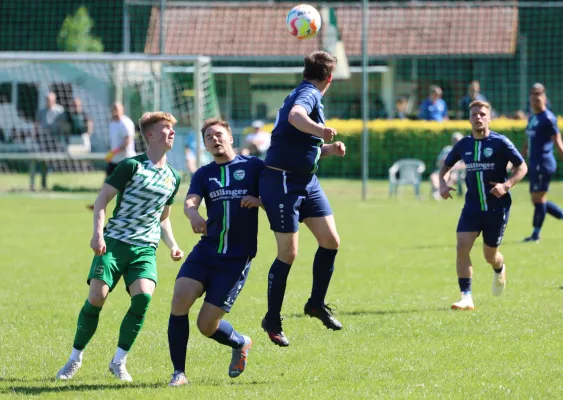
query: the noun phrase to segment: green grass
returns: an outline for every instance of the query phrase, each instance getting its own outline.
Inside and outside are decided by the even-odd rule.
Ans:
[[[195,326],[197,304],[191,315],[192,330],[188,353],[189,387],[171,389],[166,387],[171,372],[166,335],[168,314],[174,280],[179,265],[170,260],[164,244],[158,251],[159,283],[143,330],[129,357],[128,367],[135,380],[131,386],[118,383],[107,373],[107,365],[115,350],[119,325],[129,303],[122,285],[111,295],[103,311],[97,333],[87,349],[84,363],[75,380],[68,383],[55,382],[53,377],[69,356],[77,315],[88,291],[85,280],[92,256],[89,246],[92,214],[84,208],[94,195],[51,195],[5,194],[0,197],[0,217],[2,222],[0,300],[0,398],[40,395],[47,398],[128,398],[143,399],[280,398],[558,398],[563,394],[561,330],[561,257],[558,249],[563,239],[563,223],[547,218],[541,243],[535,245],[519,243],[530,231],[532,209],[524,183],[514,190],[514,204],[502,249],[508,265],[508,288],[501,298],[495,298],[489,293],[493,274],[482,258],[480,242],[473,252],[475,271],[473,290],[477,308],[476,312],[451,312],[448,306],[459,298],[455,268],[455,228],[462,203],[461,199],[445,202],[430,201],[426,190],[422,200],[414,201],[411,188],[402,189],[398,199],[388,200],[384,183],[370,183],[370,201],[359,202],[360,182],[328,181],[322,182],[332,202],[342,242],[328,299],[338,307],[337,316],[345,326],[339,333],[326,330],[319,321],[303,317],[303,307],[311,287],[311,262],[316,248],[312,235],[303,229],[300,240],[300,252],[290,275],[283,311],[285,330],[292,344],[284,350],[271,344],[259,326],[266,309],[267,272],[275,254],[274,240],[262,211],[258,252],[247,283],[228,318],[238,331],[250,335],[254,340],[247,371],[234,381],[226,375],[231,351],[200,335]],[[178,205],[173,208],[173,224],[178,241],[187,253],[197,241]],[[563,204],[563,184],[556,184],[550,193],[551,199]],[[92,184],[102,179],[94,174]]]

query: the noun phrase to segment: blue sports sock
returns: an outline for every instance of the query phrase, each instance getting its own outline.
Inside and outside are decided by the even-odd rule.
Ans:
[[[471,294],[471,278],[458,278],[458,283],[460,288],[460,292],[466,294]]]
[[[314,304],[324,304],[326,295],[334,269],[334,263],[338,250],[324,248],[319,246],[314,259],[313,266],[313,282],[311,296],[308,300]]]
[[[535,236],[539,235],[539,231],[540,231],[546,216],[547,211],[547,207],[546,203],[538,203],[534,204],[534,209],[535,207],[533,220],[534,234]]]
[[[189,319],[187,314],[185,315],[178,316],[170,314],[168,329],[168,340],[170,355],[175,371],[181,371],[185,372],[186,354],[189,337]]]
[[[219,343],[230,347],[234,349],[241,347],[244,343],[244,338],[238,333],[234,329],[230,323],[224,320],[221,320],[217,329],[210,337]]]
[[[284,298],[288,274],[292,266],[283,262],[276,258],[269,271],[268,280],[268,291],[267,295],[268,299],[268,310],[266,318],[270,320],[275,320],[280,318],[281,310]]]
[[[563,219],[563,210],[558,206],[554,203],[550,201],[549,200],[546,204],[547,208],[547,213],[554,217],[558,219]]]

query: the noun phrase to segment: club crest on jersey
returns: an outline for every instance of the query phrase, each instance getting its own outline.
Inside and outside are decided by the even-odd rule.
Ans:
[[[168,189],[172,189],[174,185],[173,186],[172,178],[169,177],[165,179],[165,185]]]
[[[493,152],[493,149],[491,148],[485,148],[483,151],[483,153],[485,157],[489,157],[492,156]]]
[[[235,170],[233,174],[234,179],[239,181],[244,179],[245,175],[245,171],[243,170]]]

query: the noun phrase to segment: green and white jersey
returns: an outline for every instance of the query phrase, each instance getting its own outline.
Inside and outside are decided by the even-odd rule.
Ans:
[[[117,201],[113,214],[104,229],[104,235],[135,246],[148,246],[157,247],[160,239],[160,219],[165,206],[173,203],[181,181],[179,174],[168,163],[162,168],[158,168],[143,154],[123,160],[118,165],[112,174],[104,181],[118,190]]]

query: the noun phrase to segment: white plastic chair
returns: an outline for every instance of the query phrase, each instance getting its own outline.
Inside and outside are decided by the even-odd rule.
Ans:
[[[416,198],[420,196],[420,185],[422,181],[422,174],[426,168],[425,164],[422,160],[414,159],[400,159],[393,164],[389,170],[389,195],[390,197],[397,194],[399,184],[400,185],[414,185]]]

